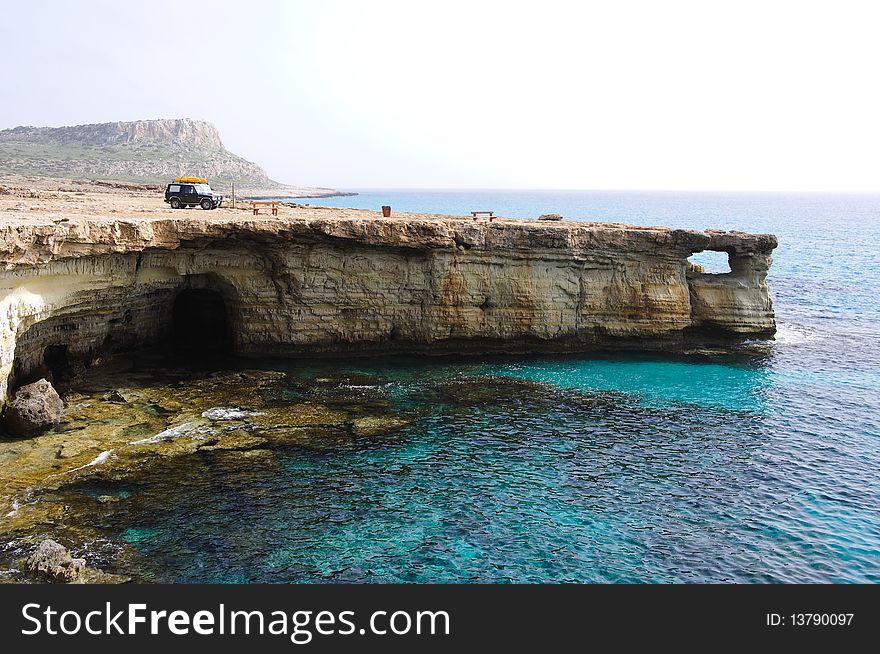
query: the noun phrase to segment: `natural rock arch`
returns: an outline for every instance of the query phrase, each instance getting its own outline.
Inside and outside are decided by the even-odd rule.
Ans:
[[[693,254],[688,258],[689,270],[706,274],[728,274],[732,272],[731,265],[731,256],[729,252],[722,250],[715,250],[707,249]]]

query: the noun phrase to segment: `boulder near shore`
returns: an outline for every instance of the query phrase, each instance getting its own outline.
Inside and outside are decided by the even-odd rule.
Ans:
[[[32,572],[38,573],[56,581],[71,582],[78,580],[85,567],[85,559],[74,559],[66,548],[52,539],[46,539],[41,542],[33,553],[26,561],[27,568]]]
[[[44,378],[39,381],[20,387],[6,409],[5,425],[8,432],[17,436],[30,436],[49,429],[60,422],[63,409],[63,402],[51,383]]]

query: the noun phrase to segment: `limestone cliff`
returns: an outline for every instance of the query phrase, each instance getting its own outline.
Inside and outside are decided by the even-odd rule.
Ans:
[[[286,209],[279,218],[242,216],[239,212],[131,217],[111,219],[94,216],[9,220],[0,224],[0,368],[0,397],[7,396],[8,386],[51,367],[59,357],[88,359],[106,351],[158,341],[172,334],[175,302],[182,302],[184,289],[206,289],[220,300],[235,351],[242,354],[408,351],[569,351],[609,347],[674,348],[696,339],[771,336],[776,328],[766,277],[776,239],[767,235],[587,223],[504,220],[476,222],[456,217],[403,214],[387,220],[365,210]],[[732,272],[716,275],[692,271],[686,258],[702,249],[729,253]]]
[[[206,177],[219,186],[234,180],[238,185],[265,188],[277,185],[261,167],[225,149],[215,126],[207,122],[189,119],[167,119],[163,120],[145,120],[60,127],[19,127],[0,131],[0,169],[6,172],[61,177],[113,179],[129,181],[163,183],[178,175],[196,175]]]

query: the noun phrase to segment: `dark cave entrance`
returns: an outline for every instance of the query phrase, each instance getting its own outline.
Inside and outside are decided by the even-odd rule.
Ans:
[[[69,381],[72,373],[72,370],[68,354],[68,345],[62,344],[48,346],[44,349],[43,360],[45,368],[52,383],[56,385]]]
[[[233,334],[226,304],[221,293],[215,290],[199,288],[188,288],[181,291],[175,299],[172,311],[173,332],[173,343],[175,354],[188,357],[202,357],[219,355],[231,352],[233,345]]]

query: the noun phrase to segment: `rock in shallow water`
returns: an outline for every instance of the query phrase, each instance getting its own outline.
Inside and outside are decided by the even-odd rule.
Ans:
[[[7,406],[5,422],[7,431],[14,435],[23,436],[30,436],[46,430],[58,424],[61,419],[63,408],[63,402],[49,381],[41,378],[39,381],[23,386],[16,391],[14,398]]]
[[[128,402],[124,395],[117,390],[111,390],[104,395],[103,398],[104,401],[115,403],[120,403],[124,404]]]
[[[406,417],[394,415],[380,415],[376,416],[366,416],[355,419],[352,424],[352,429],[355,435],[360,436],[368,437],[384,435],[394,432],[410,424],[411,421]]]
[[[58,452],[57,457],[61,459],[66,459],[76,457],[91,450],[98,450],[100,445],[97,440],[79,437],[76,437],[68,441],[65,441],[61,446]]]
[[[39,545],[35,551],[26,561],[27,568],[31,571],[42,574],[57,581],[68,582],[76,581],[80,576],[85,568],[85,559],[73,559],[67,549],[52,539],[45,539]]]

